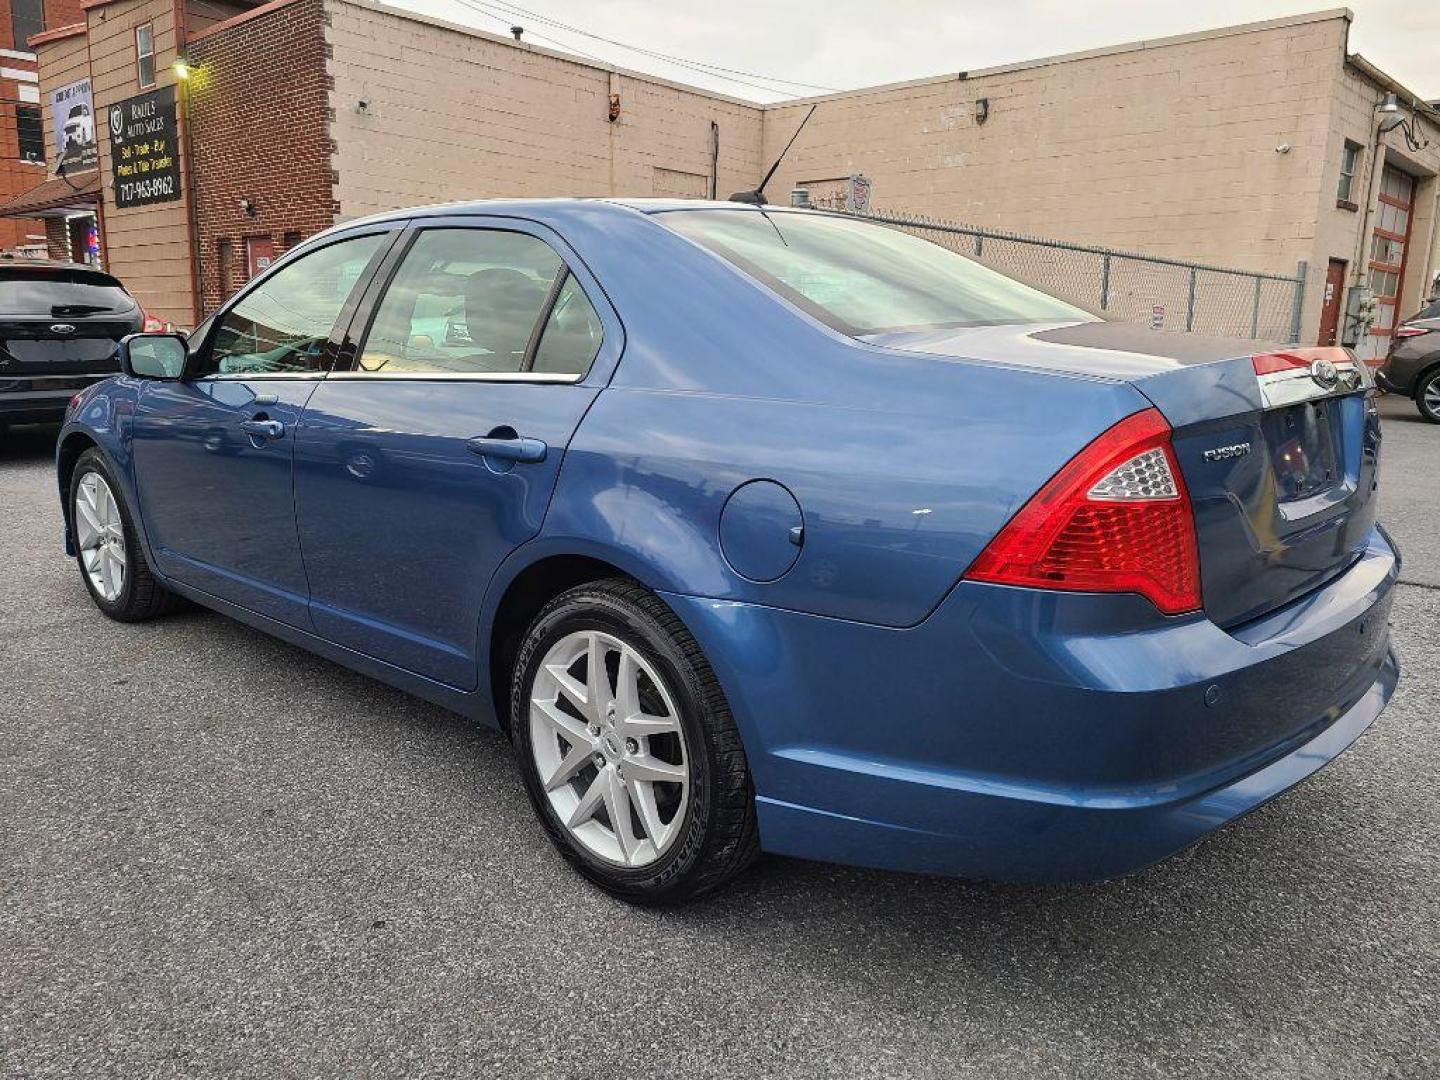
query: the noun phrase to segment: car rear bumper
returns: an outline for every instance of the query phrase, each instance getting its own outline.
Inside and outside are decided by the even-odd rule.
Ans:
[[[929,618],[912,629],[894,630],[735,603],[666,596],[712,660],[744,736],[755,778],[762,847],[776,853],[892,869],[1020,881],[1083,881],[1119,876],[1155,862],[1274,797],[1333,759],[1375,720],[1399,678],[1386,621],[1399,562],[1379,530],[1351,568],[1314,593],[1244,627],[1225,632],[1203,617],[1155,619],[1134,630],[1143,600],[962,583]]]

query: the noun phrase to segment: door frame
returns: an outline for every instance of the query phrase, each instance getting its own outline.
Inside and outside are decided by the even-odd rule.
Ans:
[[[335,379],[401,380],[441,382],[466,381],[557,383],[599,387],[609,385],[625,346],[625,328],[602,286],[576,250],[553,228],[531,219],[492,213],[488,214],[423,216],[409,219],[372,273],[348,322],[336,361],[325,377]],[[358,359],[380,305],[404,259],[421,232],[436,229],[465,229],[517,232],[530,235],[549,245],[580,284],[602,323],[602,344],[586,375],[580,378],[536,372],[452,373],[429,372],[380,374],[355,370]],[[541,314],[540,325],[544,324],[555,299],[553,294]]]
[[[1344,317],[1344,303],[1345,285],[1349,265],[1347,260],[1333,257],[1328,260],[1325,283],[1327,289],[1334,283],[1335,289],[1333,309],[1334,320],[1327,320],[1327,311],[1331,306],[1322,292],[1322,302],[1320,312],[1320,322],[1317,335],[1317,343],[1321,346],[1338,344]],[[1331,323],[1327,341],[1327,321]]]

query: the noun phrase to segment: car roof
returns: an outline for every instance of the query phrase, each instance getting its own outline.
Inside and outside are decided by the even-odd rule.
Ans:
[[[28,270],[46,270],[58,272],[67,270],[87,272],[113,278],[111,274],[90,264],[56,260],[0,257],[0,274],[9,269],[22,268]]]
[[[636,198],[562,198],[513,199],[509,198],[467,200],[394,209],[339,223],[334,228],[338,229],[417,217],[483,215],[490,214],[531,217],[543,220],[564,217],[576,211],[610,208],[619,213],[639,212],[649,214],[677,210],[726,209],[752,212],[790,210],[790,207],[700,199]]]

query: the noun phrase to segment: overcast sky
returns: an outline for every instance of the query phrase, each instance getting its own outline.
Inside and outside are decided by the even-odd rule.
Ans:
[[[616,64],[758,101],[818,92],[800,87],[758,88],[746,74],[723,80],[542,22],[541,17],[599,36],[668,55],[760,75],[843,89],[966,70],[1141,39],[1176,34],[1320,9],[1324,0],[1067,0],[790,0],[710,0],[389,0],[398,4],[500,33],[514,22],[526,26],[526,38],[546,47],[562,46]],[[1355,0],[1350,46],[1425,98],[1440,98],[1440,4],[1433,0]]]

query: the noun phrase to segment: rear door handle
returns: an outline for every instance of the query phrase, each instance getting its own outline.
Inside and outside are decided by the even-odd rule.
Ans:
[[[467,446],[470,451],[483,457],[496,458],[525,463],[538,463],[545,461],[548,451],[548,445],[542,440],[526,437],[488,437],[476,436],[467,440]]]
[[[246,419],[239,424],[241,430],[251,437],[272,440],[282,438],[286,427],[281,421],[269,419]]]

